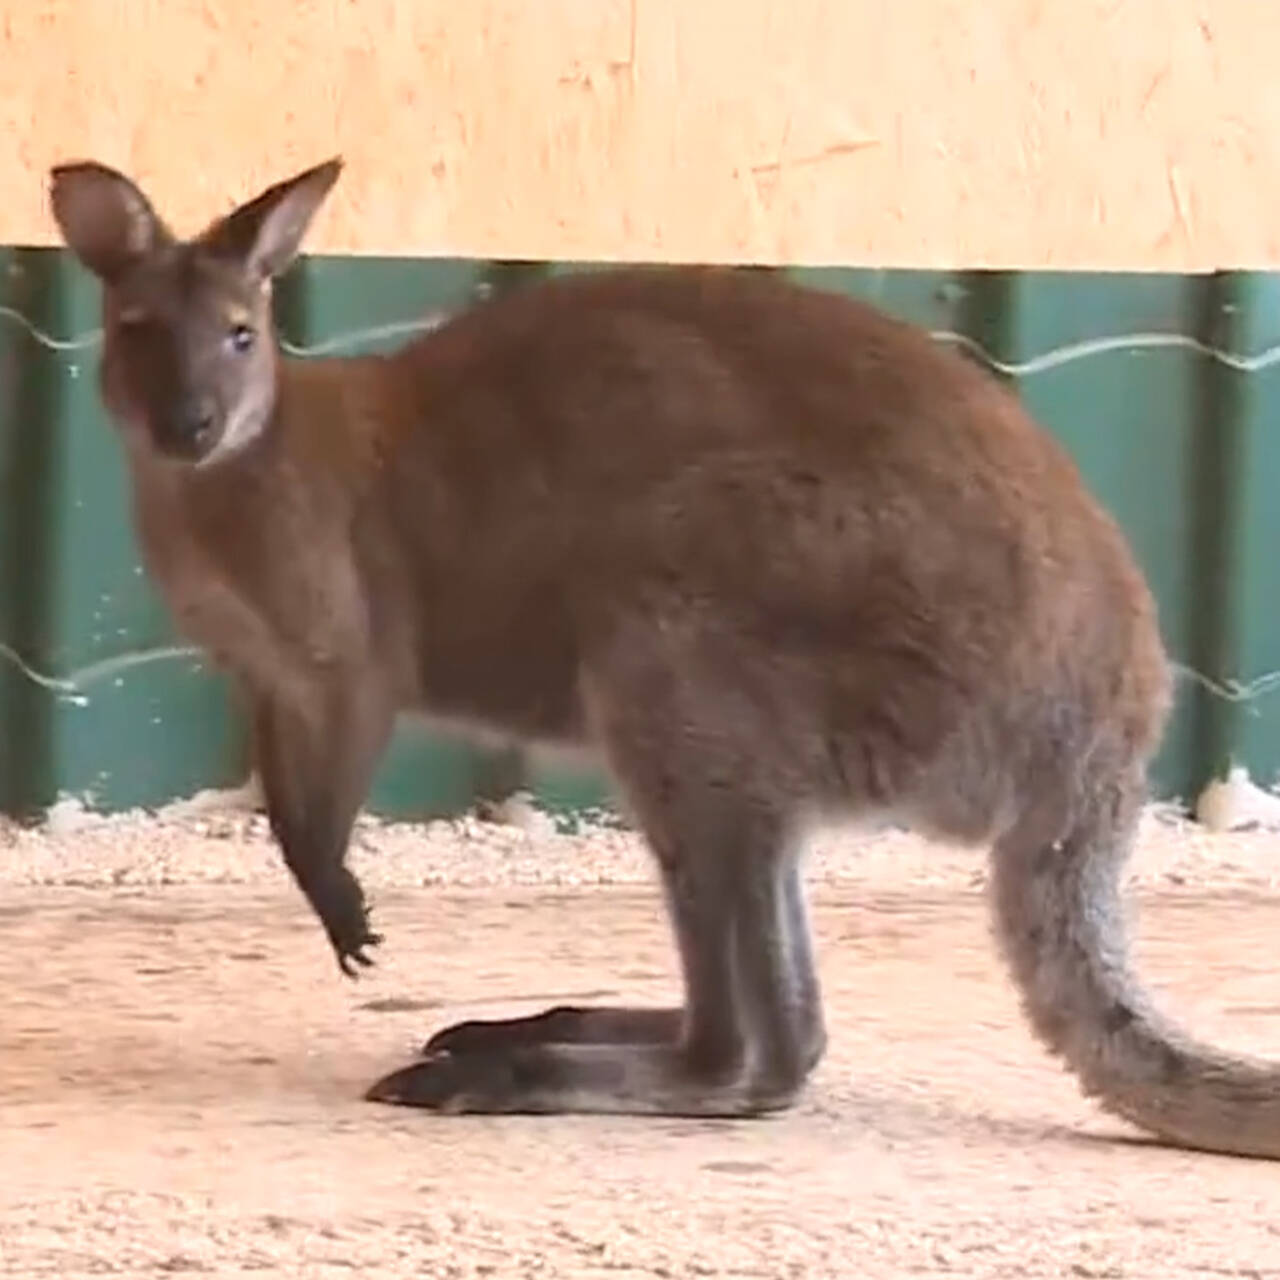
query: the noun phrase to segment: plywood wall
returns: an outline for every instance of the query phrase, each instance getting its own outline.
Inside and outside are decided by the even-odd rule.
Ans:
[[[1280,82],[1273,65],[1280,11],[1268,0],[698,0],[84,0],[0,0],[0,243],[52,241],[43,174],[53,161],[85,153],[131,170],[183,231],[292,169],[341,151],[349,167],[310,244],[320,250],[497,256],[739,260],[898,265],[1200,268],[1280,264]]]

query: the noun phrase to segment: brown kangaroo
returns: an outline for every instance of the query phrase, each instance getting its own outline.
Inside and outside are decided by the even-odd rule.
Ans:
[[[1033,1029],[1104,1106],[1177,1145],[1280,1157],[1280,1069],[1197,1044],[1163,1018],[1128,965],[1119,885],[1171,694],[1152,598],[1116,525],[1090,496],[1068,456],[993,378],[916,330],[855,302],[764,274],[715,269],[627,269],[546,279],[470,309],[390,356],[294,362],[278,352],[269,294],[341,169],[336,159],[274,186],[189,240],[176,239],[128,177],[90,161],[53,170],[51,202],[67,244],[104,285],[101,391],[126,448],[145,563],[184,631],[235,674],[249,698],[269,816],[287,863],[349,974],[379,941],[345,857],[350,828],[399,711],[418,711],[527,740],[596,749],[656,855],[682,966],[684,1005],[677,1009],[555,1007],[530,1018],[457,1024],[433,1036],[420,1059],[371,1086],[369,1098],[456,1112],[626,1111],[678,1115],[751,1115],[789,1106],[824,1052],[825,1032],[801,875],[801,849],[812,824],[834,815],[881,816],[948,839],[991,843],[997,929]]]

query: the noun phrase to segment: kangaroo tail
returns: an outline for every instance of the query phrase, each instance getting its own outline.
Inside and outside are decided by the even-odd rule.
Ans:
[[[1077,800],[1065,822],[1027,814],[995,843],[992,882],[997,932],[1028,1017],[1037,1035],[1077,1076],[1084,1092],[1106,1109],[1175,1146],[1254,1157],[1280,1158],[1280,1066],[1225,1053],[1195,1041],[1157,1011],[1130,965],[1121,894],[1121,874],[1134,840],[1145,789],[1139,778],[1111,775],[1099,782],[1071,788]]]

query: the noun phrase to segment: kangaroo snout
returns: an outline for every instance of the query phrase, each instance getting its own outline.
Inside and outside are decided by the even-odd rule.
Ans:
[[[216,401],[211,395],[197,394],[183,398],[172,418],[166,442],[169,451],[178,454],[185,460],[198,461],[208,454],[218,442],[221,415]]]

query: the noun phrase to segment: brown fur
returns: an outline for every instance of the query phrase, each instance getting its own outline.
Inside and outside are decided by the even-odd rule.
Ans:
[[[349,970],[377,939],[344,859],[351,823],[398,711],[423,711],[533,740],[590,746],[609,767],[661,866],[687,995],[682,1010],[560,1008],[509,1022],[460,1024],[434,1036],[423,1059],[373,1086],[369,1096],[447,1110],[753,1114],[791,1103],[826,1042],[798,860],[808,826],[830,814],[881,815],[951,838],[992,843],[998,930],[1034,1028],[1105,1105],[1176,1143],[1280,1155],[1280,1092],[1273,1069],[1222,1057],[1164,1025],[1128,968],[1117,886],[1171,694],[1153,603],[1122,537],[1059,446],[990,377],[913,329],[852,301],[753,272],[629,269],[533,284],[463,314],[386,358],[297,362],[280,359],[269,328],[268,281],[288,262],[338,170],[335,163],[280,184],[191,242],[176,241],[127,178],[86,163],[55,170],[52,202],[69,244],[105,283],[104,397],[126,440],[145,561],[184,629],[239,677],[252,703],[268,810],[286,859]],[[262,333],[252,350],[237,351],[228,335],[236,310]]]

